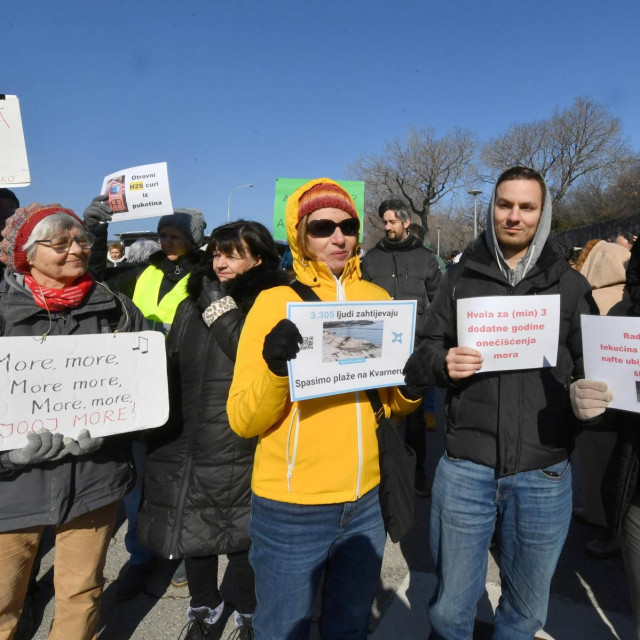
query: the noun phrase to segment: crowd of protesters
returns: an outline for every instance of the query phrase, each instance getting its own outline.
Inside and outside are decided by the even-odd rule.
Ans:
[[[621,548],[640,639],[640,441],[635,414],[609,408],[612,396],[605,382],[584,379],[581,314],[640,316],[640,246],[631,232],[588,243],[571,266],[550,240],[552,203],[545,180],[533,169],[512,166],[499,176],[489,205],[486,230],[441,273],[434,255],[409,233],[410,220],[401,201],[389,199],[380,205],[388,236],[362,265],[359,248],[361,219],[349,193],[327,177],[308,182],[288,197],[284,219],[290,253],[285,270],[271,235],[261,223],[243,220],[216,227],[203,248],[205,220],[199,209],[178,209],[158,221],[159,240],[126,252],[121,242],[107,242],[112,212],[103,195],[93,199],[81,218],[60,204],[20,206],[14,192],[0,188],[1,243],[0,336],[68,336],[154,329],[165,334],[170,412],[166,425],[149,431],[102,438],[81,430],[74,439],[43,430],[29,434],[26,446],[0,453],[0,640],[14,638],[45,526],[53,526],[55,610],[49,640],[90,640],[97,637],[105,560],[121,500],[128,520],[125,544],[131,557],[116,594],[123,601],[140,593],[157,557],[184,560],[172,581],[189,587],[190,597],[182,638],[210,640],[222,638],[224,603],[217,581],[219,555],[226,555],[237,585],[234,639],[308,639],[315,596],[321,591],[319,634],[324,639],[366,638],[387,536],[378,489],[381,481],[376,411],[364,393],[350,392],[292,402],[289,393],[289,364],[303,343],[299,329],[287,316],[287,303],[314,300],[326,302],[381,301],[403,297],[418,300],[417,346],[404,367],[404,385],[377,389],[382,413],[401,419],[422,407],[423,396],[435,385],[447,388],[445,450],[428,493],[418,482],[410,491],[432,495],[429,544],[438,583],[428,608],[432,639],[472,639],[477,605],[485,587],[488,547],[493,542],[498,550],[502,592],[494,617],[494,639],[533,639],[545,623],[552,577],[574,513],[571,456],[577,440],[584,485],[582,518],[606,528],[606,534],[588,544],[594,556],[605,557]],[[560,313],[557,364],[539,369],[484,371],[482,353],[457,341],[457,301],[484,296],[559,295]],[[397,280],[402,274],[415,285],[400,295]]]

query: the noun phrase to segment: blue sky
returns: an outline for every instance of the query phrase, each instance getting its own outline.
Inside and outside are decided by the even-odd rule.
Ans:
[[[458,125],[475,131],[481,141],[499,134],[510,124],[548,117],[556,106],[566,107],[580,94],[606,104],[617,117],[632,148],[640,151],[639,1],[549,0],[413,0],[272,1],[242,0],[138,0],[130,2],[2,0],[3,53],[0,93],[19,95],[33,184],[16,191],[22,203],[58,201],[80,213],[101,187],[103,176],[125,167],[167,161],[174,205],[202,209],[210,229],[226,220],[228,193],[236,186],[254,182],[254,188],[238,190],[232,197],[232,218],[245,217],[271,225],[276,177],[346,177],[346,168],[361,155],[381,151],[385,141],[404,136],[409,127],[434,126],[441,134]],[[155,228],[155,218],[111,225],[111,232]]]

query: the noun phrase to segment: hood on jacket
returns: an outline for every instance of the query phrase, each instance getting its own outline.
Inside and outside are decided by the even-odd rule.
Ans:
[[[325,274],[329,272],[327,266],[322,263],[315,262],[301,255],[297,242],[298,234],[298,219],[299,201],[302,195],[317,184],[332,184],[340,186],[338,183],[328,178],[320,178],[309,181],[300,187],[288,198],[285,210],[285,222],[288,242],[293,258],[293,269],[297,279],[304,284],[311,286],[318,282],[318,277],[321,273]],[[357,238],[353,257],[348,262],[344,270],[343,275],[355,272],[358,278],[361,278],[360,261],[358,256],[359,238]],[[347,194],[352,203],[351,195]]]
[[[495,231],[494,214],[494,208],[497,186],[494,186],[492,195],[487,212],[487,226],[485,234],[485,239],[490,252],[501,270],[514,287],[536,263],[549,236],[551,226],[552,212],[551,194],[545,181],[544,203],[537,229],[524,257],[520,260],[514,269],[510,268],[506,261],[499,245]]]
[[[626,271],[631,254],[629,250],[619,245],[602,240],[595,245],[589,253],[587,258],[580,269],[580,273],[585,276],[594,290],[602,288],[625,283],[626,279]]]

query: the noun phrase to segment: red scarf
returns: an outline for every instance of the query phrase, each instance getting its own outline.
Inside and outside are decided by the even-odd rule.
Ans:
[[[37,305],[44,309],[55,312],[77,307],[82,301],[88,293],[92,286],[93,282],[91,275],[87,272],[77,280],[75,284],[60,289],[44,287],[40,285],[29,275],[25,275],[25,283],[30,290]]]

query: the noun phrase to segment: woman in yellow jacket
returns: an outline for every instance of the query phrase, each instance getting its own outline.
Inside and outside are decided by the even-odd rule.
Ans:
[[[386,537],[379,504],[378,487],[380,480],[375,416],[365,393],[354,392],[291,403],[289,396],[287,362],[297,354],[302,339],[296,325],[286,318],[286,302],[301,300],[289,286],[261,292],[249,314],[240,339],[235,370],[227,407],[231,426],[242,438],[259,436],[252,477],[251,562],[255,572],[257,603],[254,626],[256,640],[283,638],[290,640],[308,638],[313,598],[325,573],[320,625],[322,638],[366,638],[370,609],[378,581]],[[389,299],[386,291],[362,279],[357,249],[359,220],[352,198],[335,182],[325,178],[308,182],[287,199],[286,226],[297,279],[312,289],[322,301],[360,301]],[[386,413],[408,414],[419,404],[408,390],[404,396],[398,388],[384,388],[379,391]]]

